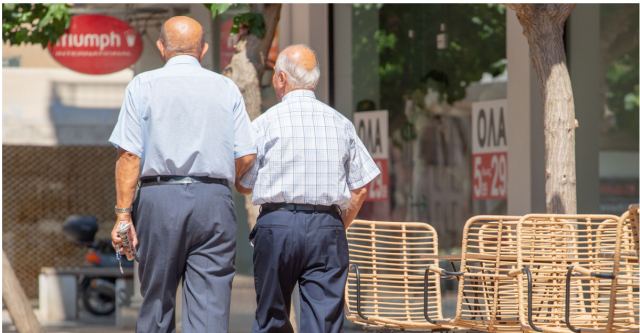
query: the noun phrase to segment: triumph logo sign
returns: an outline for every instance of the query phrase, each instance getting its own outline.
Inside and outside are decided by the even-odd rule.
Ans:
[[[73,17],[69,28],[54,45],[49,45],[49,50],[53,58],[66,67],[79,72],[89,74],[106,74],[116,72],[131,66],[138,60],[142,52],[142,41],[139,34],[125,22],[113,17],[102,15],[80,15]]]

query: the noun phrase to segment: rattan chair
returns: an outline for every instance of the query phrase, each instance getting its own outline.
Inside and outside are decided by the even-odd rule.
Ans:
[[[620,269],[622,234],[623,228],[618,217],[610,215],[571,215],[533,214],[522,217],[517,226],[518,252],[518,267],[508,274],[518,278],[519,318],[524,331],[565,332],[612,332],[616,319],[616,298],[618,294],[620,280],[615,278]]]
[[[425,287],[425,269],[431,266],[437,267],[438,241],[436,232],[429,224],[418,222],[390,222],[355,220],[347,230],[347,236],[349,248],[350,268],[345,294],[347,318],[357,324],[406,330],[418,329],[423,330],[446,328],[446,325],[430,323],[427,319],[442,320],[440,282],[435,274],[428,275],[429,287]],[[425,299],[433,300],[425,310]]]
[[[623,332],[638,332],[640,328],[640,266],[638,262],[639,256],[638,229],[638,205],[633,205],[620,217],[620,221],[622,228],[620,262],[617,276],[616,291],[616,298],[614,306],[610,310],[614,321],[612,326],[614,331]],[[614,243],[614,240],[608,239],[607,243]],[[611,262],[608,266],[613,266]]]
[[[441,322],[454,326],[477,331],[494,332],[517,332],[521,331],[518,313],[518,289],[517,282],[508,276],[509,272],[517,268],[517,226],[520,216],[474,216],[467,221],[463,230],[462,253],[460,272],[451,272],[435,267],[429,269],[443,277],[452,276],[459,276],[459,281],[457,305],[455,318]]]

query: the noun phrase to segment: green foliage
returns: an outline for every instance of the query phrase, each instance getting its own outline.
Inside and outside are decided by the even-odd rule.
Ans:
[[[70,23],[71,15],[69,10],[70,6],[66,4],[2,4],[2,11],[3,18],[2,23],[2,30],[3,42],[7,42],[11,45],[32,44],[38,44],[45,48],[50,43],[55,43],[60,36],[64,34]]]
[[[252,34],[259,38],[264,38],[266,28],[263,16],[262,14],[250,12],[251,13],[245,13],[234,16],[233,20],[233,24],[231,28],[231,34],[238,34],[241,29],[247,29],[249,34]]]
[[[236,15],[233,18],[233,24],[230,32],[233,34],[237,34],[244,30],[249,34],[254,35],[259,38],[263,38],[266,31],[266,27],[262,13],[251,12],[247,11]],[[243,9],[242,5],[226,3],[224,4],[207,4],[206,6],[211,12],[213,19],[232,9]]]
[[[359,87],[355,87],[358,96],[370,98],[380,94],[380,109],[388,109],[391,113],[392,128],[405,128],[404,98],[417,89],[424,91],[429,88],[438,91],[441,98],[450,103],[464,99],[469,85],[480,80],[485,73],[496,77],[506,70],[506,9],[504,5],[479,4],[400,4],[366,5],[353,5],[352,15],[354,77],[358,77]],[[436,39],[444,23],[448,47],[438,50]]]
[[[606,105],[615,116],[615,125],[610,131],[618,131],[625,134],[627,139],[617,137],[616,142],[621,140],[633,142],[633,148],[638,149],[639,118],[639,73],[638,22],[637,18],[639,13],[638,5],[623,4],[625,5],[601,5],[601,29],[612,29],[617,28],[619,31],[616,37],[616,43],[611,46],[612,50],[620,48],[620,44],[626,44],[625,52],[612,56],[609,63],[602,64],[606,69],[605,80]],[[620,15],[629,15],[631,24],[623,27],[615,26],[617,20],[621,19]],[[618,36],[627,36],[628,39],[623,39]],[[611,52],[610,49],[603,52]]]
[[[223,3],[221,4],[206,4],[205,6],[211,11],[212,17],[212,18],[216,18],[217,16],[221,15],[231,8],[234,5],[230,3]]]

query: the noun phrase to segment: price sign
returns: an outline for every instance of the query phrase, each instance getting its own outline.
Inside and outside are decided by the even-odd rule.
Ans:
[[[389,197],[389,150],[388,143],[389,139],[388,132],[388,112],[386,111],[376,111],[358,112],[354,113],[354,125],[358,135],[366,147],[382,173],[370,183],[367,188],[368,194],[366,201],[386,201]]]
[[[507,199],[507,138],[505,117],[506,107],[506,100],[495,100],[475,103],[472,106],[472,162],[473,184],[472,198],[476,200],[484,200]]]

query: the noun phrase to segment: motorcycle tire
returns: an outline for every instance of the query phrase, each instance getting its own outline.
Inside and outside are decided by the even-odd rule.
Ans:
[[[115,311],[116,303],[115,281],[99,278],[92,278],[82,284],[82,302],[85,309],[92,314],[99,316],[106,316],[111,314]]]

